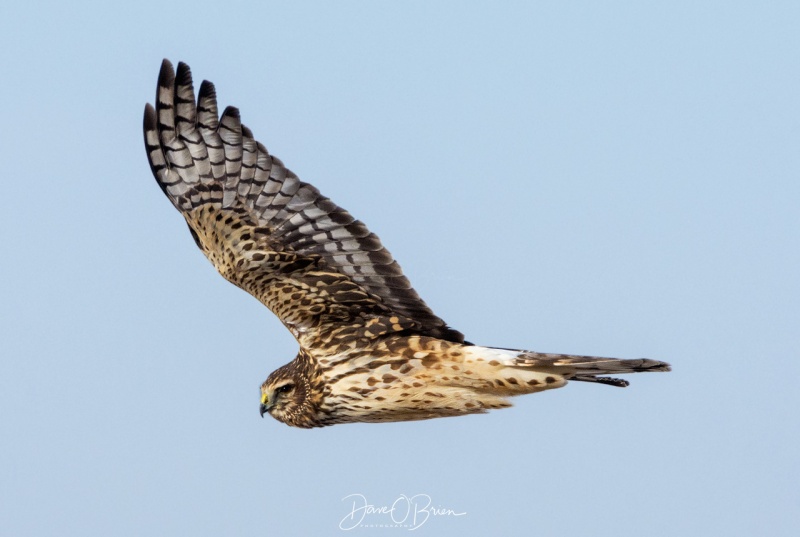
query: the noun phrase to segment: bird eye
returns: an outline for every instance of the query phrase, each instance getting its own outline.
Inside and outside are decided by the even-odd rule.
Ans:
[[[294,388],[294,384],[290,383],[288,383],[279,387],[277,390],[280,393],[285,393],[290,391]]]

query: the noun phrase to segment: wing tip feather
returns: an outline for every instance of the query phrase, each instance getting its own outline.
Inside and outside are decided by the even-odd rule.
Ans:
[[[168,89],[174,85],[175,75],[174,69],[172,63],[165,57],[162,62],[159,74],[158,81],[158,85],[163,88]]]
[[[198,99],[211,99],[215,101],[217,96],[216,91],[215,85],[211,82],[207,80],[203,80],[200,86],[198,95]]]
[[[152,104],[146,103],[145,105],[143,119],[143,126],[146,135],[148,131],[155,131],[157,127],[157,120],[156,113],[155,109]]]
[[[175,78],[178,85],[191,86],[193,81],[190,67],[185,62],[179,61]]]

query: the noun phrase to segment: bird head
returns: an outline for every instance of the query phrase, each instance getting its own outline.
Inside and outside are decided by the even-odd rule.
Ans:
[[[303,368],[299,368],[296,360],[272,372],[261,387],[261,396],[260,413],[262,417],[267,413],[277,420],[292,426],[308,427],[307,421],[313,418],[316,412],[312,403],[311,385]]]

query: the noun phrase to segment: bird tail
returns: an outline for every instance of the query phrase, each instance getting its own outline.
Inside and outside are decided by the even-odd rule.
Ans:
[[[516,357],[514,366],[518,367],[531,368],[539,371],[555,373],[568,380],[599,383],[620,387],[628,386],[628,381],[602,375],[615,375],[642,372],[666,372],[671,370],[671,366],[667,363],[649,359],[622,359],[573,355],[556,354],[521,351]]]

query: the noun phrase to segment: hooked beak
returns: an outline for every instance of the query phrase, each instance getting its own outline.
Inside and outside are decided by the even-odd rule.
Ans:
[[[274,401],[270,401],[267,393],[262,394],[260,407],[259,409],[261,417],[263,418],[264,414],[268,412],[272,407],[274,405]]]

